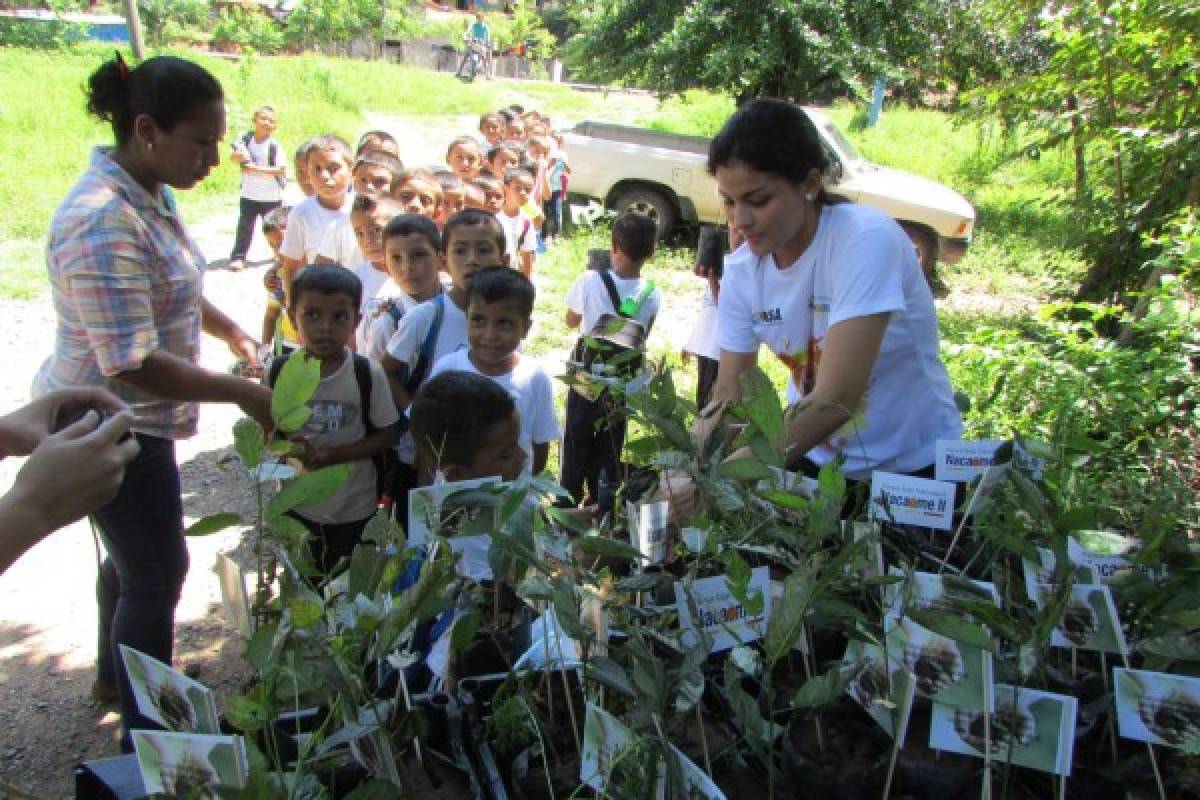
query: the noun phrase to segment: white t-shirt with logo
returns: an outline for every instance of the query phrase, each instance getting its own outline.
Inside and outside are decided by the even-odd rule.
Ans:
[[[593,330],[601,315],[617,313],[600,272],[588,269],[576,282],[567,293],[566,304],[571,311],[582,316],[580,331],[586,334]],[[655,287],[642,303],[634,319],[643,325],[648,331],[661,306],[661,293]],[[623,300],[640,296],[650,281],[645,278],[621,278],[610,270],[619,297]]]
[[[519,210],[516,215],[511,216],[502,211],[496,212],[495,216],[500,223],[505,235],[506,247],[505,252],[509,259],[510,266],[516,266],[519,252],[536,252],[537,242],[536,230],[532,220],[523,210]]]
[[[361,317],[355,336],[356,348],[359,353],[367,353],[367,342],[371,324],[385,304],[395,298],[402,298],[406,302],[402,307],[406,309],[412,305],[411,301],[395,284],[386,272],[378,269],[368,262],[362,262],[353,269],[362,286],[362,295],[359,311]]]
[[[345,201],[340,209],[329,209],[320,204],[315,195],[309,197],[293,208],[289,214],[287,228],[279,252],[285,257],[300,261],[305,265],[312,264],[318,253],[318,249],[331,226],[343,219],[347,219],[353,202],[353,193],[348,193]]]
[[[770,254],[758,259],[745,244],[726,259],[718,309],[718,339],[721,350],[751,354],[763,343],[789,367],[788,403],[805,397],[805,381],[812,382],[828,329],[845,320],[883,313],[890,315],[862,406],[848,423],[806,455],[819,465],[844,452],[846,475],[861,480],[877,469],[899,472],[913,472],[934,463],[936,440],[961,438],[962,425],[946,370],[940,360],[937,321],[932,295],[918,263],[910,240],[893,220],[877,209],[845,203],[823,207],[814,240],[795,263],[781,270]]]
[[[284,166],[285,158],[283,148],[271,136],[261,142],[256,141],[253,134],[239,138],[234,147],[246,155],[250,163],[260,167]],[[276,202],[281,200],[282,188],[276,176],[253,171],[242,171],[241,176],[241,196],[249,200],[260,202]],[[276,164],[270,164],[270,149],[273,144],[276,151]]]
[[[561,434],[556,417],[553,383],[547,371],[533,358],[518,354],[518,362],[513,371],[501,376],[484,375],[502,386],[514,400],[521,423],[519,441],[527,456],[522,477],[531,475],[534,444],[547,444],[557,440]],[[483,375],[469,359],[469,349],[457,351],[439,359],[430,373],[430,377],[445,371],[465,371]]]
[[[349,445],[360,441],[367,434],[363,419],[362,399],[356,377],[353,357],[347,348],[342,366],[330,376],[322,378],[309,403],[313,413],[300,432],[320,448]],[[377,505],[375,468],[371,459],[350,462],[350,475],[331,497],[317,504],[298,508],[298,513],[315,522],[333,524],[354,522],[373,515]],[[377,430],[395,424],[399,418],[384,372],[378,364],[371,363],[370,411],[372,423]]]

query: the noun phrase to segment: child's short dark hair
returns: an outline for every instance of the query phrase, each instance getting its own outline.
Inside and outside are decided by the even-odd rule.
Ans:
[[[316,292],[326,294],[343,294],[351,298],[356,311],[360,308],[362,297],[362,285],[360,280],[351,270],[339,265],[320,264],[307,266],[300,270],[293,279],[291,286],[290,300],[293,308],[298,305],[304,292]]]
[[[389,171],[393,178],[404,170],[404,166],[401,160],[392,154],[382,150],[371,149],[361,152],[357,157],[354,163],[354,170],[365,165],[381,167]]]
[[[306,160],[309,155],[316,146],[316,137],[310,137],[302,142],[296,149],[294,153],[293,160],[299,160],[304,157]]]
[[[503,183],[498,177],[488,174],[481,174],[474,179],[473,184],[482,190],[486,191],[503,192]]]
[[[472,148],[478,152],[480,148],[478,141],[473,136],[459,136],[452,140],[447,147],[446,156],[448,158],[455,148],[462,147]],[[483,118],[481,118],[481,127],[483,122]],[[486,117],[490,115],[483,115]]]
[[[508,108],[504,108],[495,112],[504,124],[511,122],[514,116],[513,112]]]
[[[454,232],[460,227],[487,226],[493,230],[499,250],[504,253],[506,246],[506,239],[504,231],[499,221],[494,214],[480,209],[467,208],[455,213],[446,221],[442,233],[442,253],[446,254]]]
[[[535,176],[534,171],[524,166],[509,167],[504,174],[504,185],[506,186],[513,182],[517,177],[526,177],[531,180],[535,180]]]
[[[465,467],[473,464],[477,453],[483,448],[488,436],[498,425],[511,419],[516,407],[509,393],[496,382],[479,374],[462,371],[448,371],[439,374],[423,383],[413,400],[410,411],[410,427],[416,448],[418,465],[428,471],[438,467],[454,466]]]
[[[387,142],[399,152],[399,147],[398,142],[392,134],[382,130],[371,130],[362,134],[358,140],[355,149],[355,155],[361,155],[364,151],[368,150],[373,142]]]
[[[479,121],[479,127],[481,131],[485,125],[489,123],[504,124],[505,121],[502,115],[498,112],[487,112],[481,115]]]
[[[612,226],[612,242],[622,252],[635,262],[642,263],[653,254],[657,237],[657,225],[649,216],[633,211],[626,211],[619,214]]]
[[[274,209],[262,216],[261,229],[263,233],[286,230],[288,217],[291,210],[289,207],[282,206]]]
[[[511,140],[503,140],[489,148],[486,155],[486,159],[489,164],[503,151],[509,151],[519,158],[523,157],[524,151],[524,147],[518,143]]]
[[[361,194],[355,196],[351,208],[351,213],[372,213],[378,210],[393,210],[395,215],[403,213],[403,207],[390,197],[383,197]]]
[[[388,239],[399,236],[422,235],[427,239],[435,252],[442,252],[442,236],[437,225],[430,217],[421,214],[403,213],[392,218],[385,227],[382,236],[385,246]]]
[[[309,156],[314,152],[335,152],[342,156],[348,166],[353,166],[353,161],[349,144],[342,138],[334,134],[324,134],[313,137],[309,151]]]
[[[395,176],[392,182],[390,193],[394,196],[404,184],[410,181],[422,181],[430,184],[435,191],[435,202],[440,205],[442,198],[441,184],[433,173],[426,169],[417,168],[402,171]]]
[[[459,176],[448,170],[436,170],[434,175],[444,192],[462,192],[465,187],[465,183]]]
[[[519,271],[505,267],[488,267],[472,274],[468,282],[467,291],[468,305],[473,297],[478,297],[486,303],[491,303],[509,300],[514,300],[525,319],[531,318],[536,298],[536,291],[532,282]]]

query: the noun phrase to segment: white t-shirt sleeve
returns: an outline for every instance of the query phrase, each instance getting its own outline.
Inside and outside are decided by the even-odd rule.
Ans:
[[[857,231],[855,236],[838,248],[828,267],[833,289],[828,325],[831,327],[842,321],[882,313],[902,311],[906,308],[902,282],[903,272],[898,267],[909,254],[904,250],[912,245],[882,224],[875,224]]]
[[[518,216],[517,229],[517,233],[519,240],[519,250],[523,252],[536,252],[537,246],[537,238],[533,221],[522,211]]]
[[[437,359],[430,370],[428,377],[431,378],[443,372],[463,369],[458,362],[458,357],[460,350],[455,352],[446,354]]]
[[[381,313],[369,322],[366,333],[364,351],[367,356],[375,361],[382,361],[383,356],[388,352],[387,348],[390,340],[396,331],[396,324],[389,313]]]
[[[759,346],[759,340],[754,330],[750,294],[751,284],[758,279],[751,266],[744,263],[732,264],[727,260],[725,272],[721,281],[720,300],[717,307],[717,340],[721,350],[737,353],[756,353]]]
[[[592,271],[588,271],[576,281],[568,291],[566,297],[566,304],[568,309],[576,314],[583,315],[584,311],[584,286],[588,279]]]
[[[293,260],[303,261],[305,249],[303,203],[291,210],[288,217],[287,227],[280,248],[280,255]]]
[[[395,332],[388,341],[386,349],[388,354],[397,360],[411,367],[415,364],[421,344],[426,334],[431,321],[426,313],[429,309],[423,304],[405,314],[398,323]]]
[[[372,361],[370,366],[372,379],[370,405],[371,419],[372,425],[376,428],[384,428],[394,424],[400,419],[385,373],[380,365]]]
[[[557,440],[561,433],[557,420],[552,382],[545,370],[539,366],[535,372],[530,384],[533,391],[533,419],[528,423],[532,444],[546,444]]]

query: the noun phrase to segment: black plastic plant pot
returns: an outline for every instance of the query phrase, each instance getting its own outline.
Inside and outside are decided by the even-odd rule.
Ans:
[[[425,706],[428,723],[427,745],[448,757],[452,757],[452,752],[449,715],[450,707],[454,700],[448,694],[439,692],[429,695],[428,702]]]
[[[484,732],[479,707],[469,692],[463,690],[460,694],[461,702],[463,732],[468,755],[479,785],[483,788],[484,796],[496,800],[508,800],[507,790]]]
[[[523,614],[508,627],[494,632],[490,635],[477,638],[474,646],[460,657],[458,672],[463,675],[474,676],[506,672],[512,663],[530,647],[532,632],[532,621],[528,615]]]
[[[76,800],[141,800],[146,794],[135,754],[128,754],[120,756],[89,761],[77,766],[74,771]]]

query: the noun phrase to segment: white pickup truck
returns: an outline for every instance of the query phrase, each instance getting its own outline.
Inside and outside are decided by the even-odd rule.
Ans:
[[[661,237],[669,236],[678,225],[723,224],[723,211],[714,179],[705,171],[709,140],[702,137],[681,135],[594,121],[582,121],[563,134],[563,145],[571,166],[569,189],[572,203],[586,197],[618,212],[632,208],[656,219]],[[804,107],[821,136],[831,160],[828,189],[852,201],[881,208],[900,223],[912,239],[927,273],[937,260],[952,264],[962,257],[974,231],[975,211],[964,197],[942,184],[905,172],[876,165],[864,159],[828,116],[818,109]]]

